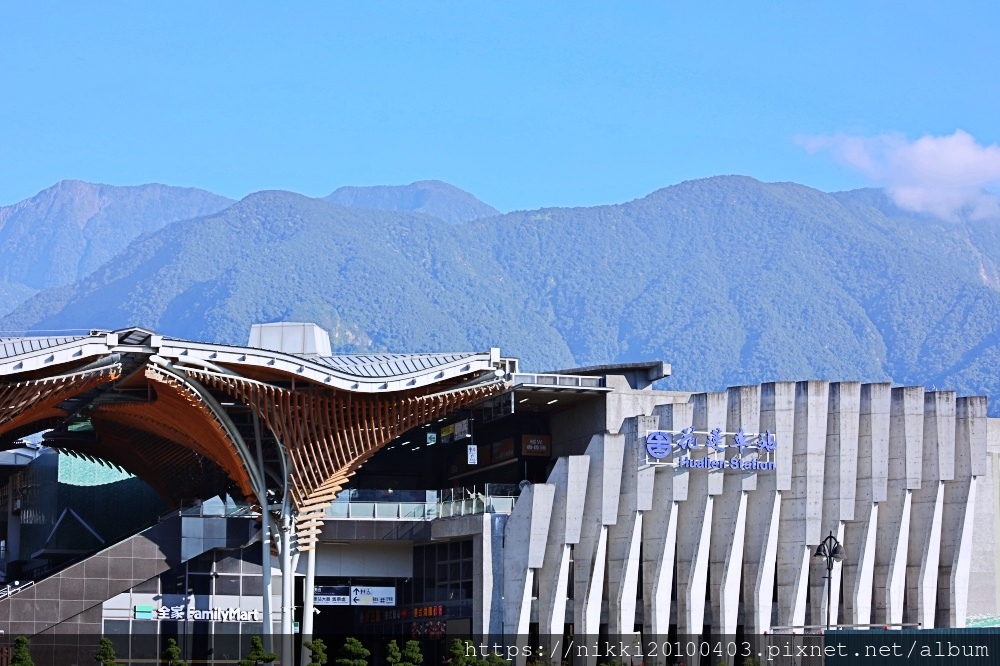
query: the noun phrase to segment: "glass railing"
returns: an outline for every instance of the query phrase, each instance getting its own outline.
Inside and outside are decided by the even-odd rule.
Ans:
[[[527,385],[580,388],[603,388],[606,380],[601,376],[587,376],[529,373],[516,373],[510,376],[514,386]]]
[[[489,513],[511,513],[520,491],[519,486],[514,484],[487,484],[470,488],[454,488],[437,491],[423,490],[344,489],[324,514],[330,519],[389,520],[432,520],[438,518]]]
[[[162,520],[178,514],[185,516],[214,517],[239,517],[255,515],[250,503],[234,500],[227,496],[225,500],[217,496],[203,501],[199,500],[183,501],[181,507],[178,511],[172,511],[160,517]]]

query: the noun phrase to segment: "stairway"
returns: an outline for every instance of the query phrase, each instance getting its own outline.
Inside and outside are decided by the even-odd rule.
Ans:
[[[20,588],[0,601],[0,632],[7,636],[33,636],[51,630],[60,634],[102,634],[102,602],[214,548],[234,548],[246,545],[259,536],[259,524],[251,517],[195,516],[175,514],[155,525],[31,585]]]

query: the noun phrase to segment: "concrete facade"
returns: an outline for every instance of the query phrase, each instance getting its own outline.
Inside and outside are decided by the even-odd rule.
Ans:
[[[1000,579],[995,548],[1000,460],[1000,425],[987,417],[985,397],[957,397],[953,392],[853,382],[802,381],[735,387],[720,393],[679,394],[621,385],[606,397],[604,430],[591,432],[585,450],[565,444],[544,487],[552,501],[520,501],[506,528],[503,558],[508,634],[528,630],[525,617],[537,617],[539,634],[556,636],[570,630],[577,635],[664,635],[674,627],[679,634],[731,635],[816,626],[830,623],[916,625],[922,628],[965,627],[970,617],[996,613]],[[699,448],[681,452],[692,461],[720,461],[734,455],[735,432],[769,432],[775,436],[774,469],[735,469],[710,462],[692,466],[651,465],[645,449],[645,435],[655,430],[677,434],[690,426],[701,437]],[[830,533],[842,543],[846,556],[828,579],[825,562],[813,556],[818,545]],[[727,434],[723,453],[707,447],[705,437],[715,429]],[[525,579],[536,575],[540,582],[537,602],[527,597]],[[576,560],[572,585],[565,580],[570,558]],[[534,516],[540,506],[550,507],[551,515]],[[677,447],[664,462],[677,464]],[[572,439],[583,440],[578,420]]]

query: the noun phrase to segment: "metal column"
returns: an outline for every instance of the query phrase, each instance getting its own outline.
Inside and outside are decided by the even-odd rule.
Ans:
[[[260,423],[257,413],[253,412],[253,419],[257,464],[261,480],[261,485],[258,498],[261,508],[262,577],[263,589],[263,625],[262,629],[264,646],[267,651],[273,651],[273,616],[271,607],[273,596],[271,576],[271,553],[272,521],[269,512],[267,490],[264,480],[266,476],[263,459]]]
[[[287,500],[284,504],[282,513],[281,544],[282,601],[281,616],[281,663],[290,666],[293,661],[294,650],[293,629],[294,603],[293,588],[294,574],[291,551],[292,543],[292,522]]]
[[[304,595],[303,613],[301,626],[302,638],[303,643],[307,642],[312,640],[314,612],[315,579],[316,559],[316,548],[306,551],[306,572],[304,586]],[[302,665],[307,666],[311,661],[311,651],[303,646],[302,655]]]

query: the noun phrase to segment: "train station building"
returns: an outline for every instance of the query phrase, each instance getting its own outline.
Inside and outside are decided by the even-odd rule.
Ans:
[[[2,636],[24,635],[51,651],[35,663],[57,663],[60,643],[112,636],[121,661],[158,658],[168,637],[176,637],[189,658],[234,664],[247,637],[260,634],[277,647],[280,663],[296,663],[302,637],[355,635],[377,646],[390,639],[472,637],[516,644],[594,637],[745,636],[833,627],[956,628],[997,622],[1000,575],[995,537],[1000,527],[1000,422],[987,416],[987,398],[915,386],[819,380],[781,381],[702,393],[668,391],[670,366],[660,361],[533,372],[495,349],[466,353],[333,355],[326,333],[313,324],[277,323],[254,326],[244,347],[175,339],[137,328],[67,336],[0,338],[0,619]],[[830,536],[841,546],[833,566],[815,552]]]

